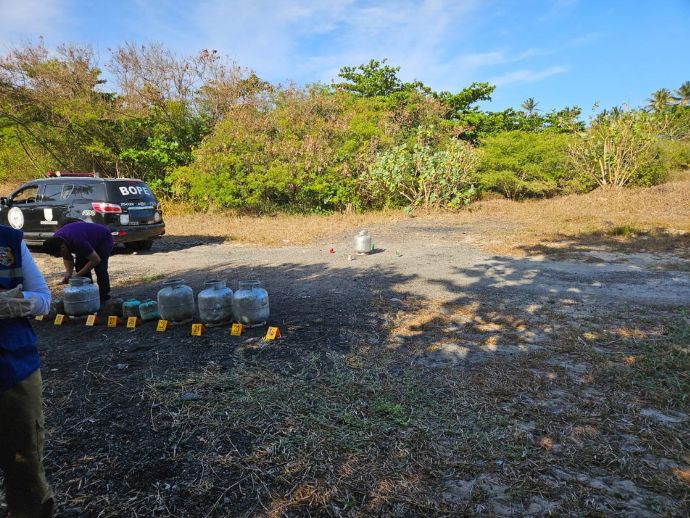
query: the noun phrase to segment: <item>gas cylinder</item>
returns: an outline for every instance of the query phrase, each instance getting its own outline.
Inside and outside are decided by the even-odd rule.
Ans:
[[[157,293],[158,310],[161,318],[169,321],[178,323],[191,321],[195,313],[195,305],[194,296],[192,288],[184,284],[184,279],[172,279],[163,283],[163,288]]]
[[[372,241],[371,237],[366,230],[361,230],[355,237],[355,251],[357,254],[362,255],[371,253],[372,247]]]
[[[239,282],[238,290],[234,293],[232,305],[235,319],[239,322],[249,327],[254,327],[266,324],[270,314],[269,307],[269,297],[267,292],[262,286],[260,281],[253,280]]]
[[[211,280],[204,283],[205,289],[199,293],[197,299],[199,314],[200,318],[204,324],[211,327],[226,324],[232,320],[233,314],[233,292],[230,288],[226,287],[226,282],[222,280]]]
[[[100,300],[98,287],[92,283],[90,279],[85,277],[74,276],[69,279],[69,286],[65,288],[63,296],[64,310],[66,315],[75,316],[81,316],[96,313],[100,308]]]

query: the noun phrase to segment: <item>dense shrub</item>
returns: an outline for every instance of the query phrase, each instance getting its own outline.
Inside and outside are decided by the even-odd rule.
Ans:
[[[668,120],[640,110],[621,111],[609,116],[601,116],[592,121],[587,131],[579,133],[573,141],[568,150],[572,165],[578,173],[604,187],[622,187],[628,185],[651,185],[661,182],[668,171],[664,167],[663,157],[658,145],[660,136],[668,129]]]
[[[582,189],[582,182],[573,176],[566,152],[571,135],[547,131],[540,132],[508,131],[485,138],[480,145],[481,156],[478,172],[479,184],[483,190],[497,192],[511,199],[549,196],[561,192]]]
[[[364,182],[378,197],[382,202],[390,206],[410,205],[428,208],[441,206],[456,207],[469,203],[478,192],[472,182],[478,161],[477,154],[471,145],[461,141],[451,140],[446,144],[445,148],[436,150],[430,146],[418,141],[412,145],[403,144],[381,153],[365,175]]]
[[[318,211],[339,209],[351,204],[361,208],[366,202],[358,188],[358,174],[371,163],[379,146],[393,143],[386,130],[391,115],[377,99],[354,98],[348,93],[329,94],[316,88],[306,91],[290,88],[275,93],[272,109],[240,105],[230,109],[224,121],[219,123],[194,154],[194,162],[173,172],[173,192],[180,196],[187,196],[202,209],[213,206],[260,211],[279,208],[297,211]]]
[[[657,146],[662,168],[668,171],[676,169],[690,167],[690,139],[686,140],[681,140],[663,139],[658,142]]]

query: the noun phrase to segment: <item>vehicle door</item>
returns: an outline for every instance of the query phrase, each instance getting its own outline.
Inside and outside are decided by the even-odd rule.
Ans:
[[[68,181],[62,182],[46,181],[41,194],[41,208],[42,212],[41,227],[42,238],[49,237],[63,224],[72,202],[71,200],[75,187],[74,183]]]
[[[27,239],[36,239],[40,237],[40,222],[42,214],[38,207],[39,187],[39,183],[31,183],[22,187],[13,193],[8,200],[7,207],[3,207],[3,212],[6,212],[3,219],[7,221],[8,225],[16,229],[23,231]]]

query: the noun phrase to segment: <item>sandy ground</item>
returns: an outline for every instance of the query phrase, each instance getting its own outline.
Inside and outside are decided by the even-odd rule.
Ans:
[[[330,304],[347,306],[348,302],[363,296],[361,287],[382,290],[394,297],[422,297],[430,300],[453,301],[461,291],[489,290],[537,300],[568,298],[582,304],[642,302],[656,304],[682,305],[690,301],[690,262],[665,254],[619,254],[593,250],[584,261],[553,261],[538,255],[525,258],[500,257],[480,251],[481,236],[471,230],[448,226],[435,226],[428,221],[409,220],[389,226],[370,229],[377,251],[369,256],[354,256],[352,236],[337,236],[331,241],[322,241],[311,246],[274,248],[205,243],[206,238],[173,237],[157,242],[152,252],[133,254],[121,251],[111,258],[110,269],[116,295],[125,298],[158,289],[163,280],[177,276],[187,278],[196,290],[202,289],[204,279],[223,278],[233,289],[241,279],[261,279],[269,291],[276,307],[288,307],[292,296],[320,295],[324,291],[332,293]],[[61,262],[38,253],[35,258],[51,283],[60,282]],[[280,277],[287,273],[294,282],[286,290]],[[137,289],[129,289],[133,282]],[[157,281],[146,281],[155,276]]]

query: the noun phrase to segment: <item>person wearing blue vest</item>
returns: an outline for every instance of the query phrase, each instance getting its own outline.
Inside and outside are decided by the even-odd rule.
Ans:
[[[37,339],[28,319],[30,315],[48,314],[50,307],[50,291],[23,240],[23,233],[10,227],[0,225],[0,469],[4,472],[6,500],[10,517],[53,517],[54,498],[46,479],[43,464],[44,421],[42,406],[42,384]]]

